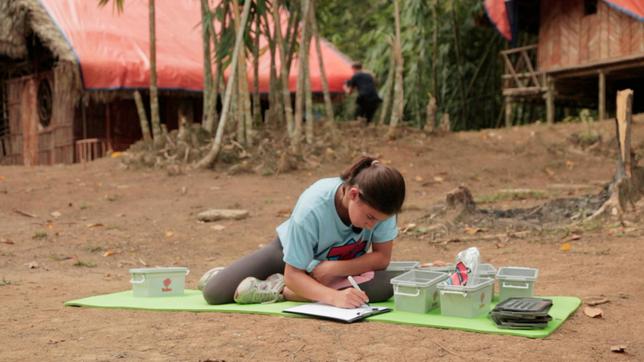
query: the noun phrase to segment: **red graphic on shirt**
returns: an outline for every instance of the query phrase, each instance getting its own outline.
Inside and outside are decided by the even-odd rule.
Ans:
[[[327,259],[332,260],[346,260],[353,259],[364,254],[367,244],[364,240],[359,240],[355,242],[341,246],[332,247],[329,251],[327,255]]]
[[[172,288],[170,288],[172,281],[170,278],[166,278],[163,282],[163,284],[165,287],[161,289],[163,292],[167,292],[172,291]]]

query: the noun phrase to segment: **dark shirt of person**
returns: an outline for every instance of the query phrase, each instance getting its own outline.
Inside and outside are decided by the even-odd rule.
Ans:
[[[354,74],[351,79],[346,82],[346,86],[356,89],[359,97],[364,98],[372,99],[379,98],[376,88],[374,78],[368,73],[359,71]]]

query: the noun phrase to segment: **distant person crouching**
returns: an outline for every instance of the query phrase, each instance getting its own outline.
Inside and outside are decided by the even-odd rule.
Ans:
[[[366,123],[370,124],[379,105],[382,101],[378,95],[374,79],[372,75],[366,72],[362,71],[362,65],[359,63],[354,63],[352,67],[354,74],[351,79],[345,82],[344,87],[345,92],[349,94],[356,90],[358,94],[356,101],[356,108],[355,115],[356,119],[366,119]]]

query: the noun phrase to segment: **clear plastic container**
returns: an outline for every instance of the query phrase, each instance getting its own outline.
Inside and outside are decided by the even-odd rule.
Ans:
[[[436,286],[440,282],[444,281],[448,277],[447,273],[438,272],[419,269],[413,269],[398,276],[391,280],[394,290],[395,309],[397,310],[418,313],[426,313],[433,308],[439,306],[440,300]]]
[[[416,268],[421,264],[417,261],[391,261],[387,268],[386,267],[387,278],[390,279],[394,278],[406,272]]]
[[[444,282],[436,284],[440,294],[440,299],[441,315],[450,316],[472,318],[488,313],[491,308],[491,303],[493,292],[494,279],[488,278],[478,278],[468,282],[466,286],[449,285]]]
[[[134,297],[157,297],[183,295],[185,286],[185,277],[189,274],[189,270],[184,267],[159,267],[155,268],[142,268],[130,269],[132,289]]]
[[[500,267],[496,275],[497,279],[499,282],[499,301],[503,301],[512,297],[533,297],[533,288],[538,276],[538,269],[523,267],[510,267]]]

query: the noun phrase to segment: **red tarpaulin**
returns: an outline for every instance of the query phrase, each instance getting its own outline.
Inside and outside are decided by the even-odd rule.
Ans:
[[[39,0],[64,35],[74,52],[80,65],[83,84],[86,89],[97,90],[131,88],[147,88],[149,84],[149,47],[148,0],[124,0],[124,11],[120,14],[110,5],[99,8],[96,0]],[[156,39],[158,88],[167,90],[176,89],[203,91],[203,45],[201,31],[200,0],[156,0]],[[322,41],[322,52],[330,91],[340,93],[344,82],[352,76],[351,60],[326,41]],[[270,52],[264,51],[260,57],[260,92],[265,93],[269,91],[270,68]],[[316,50],[312,43],[310,54],[310,74],[312,91],[321,92],[322,88]],[[294,92],[297,75],[297,61],[292,64],[289,80],[289,88]],[[252,62],[249,60],[248,72],[249,86],[253,85]]]
[[[501,35],[508,40],[512,40],[511,24],[505,2],[511,2],[514,0],[485,0],[485,9],[489,18]],[[635,18],[640,21],[644,21],[644,0],[604,0],[609,6],[617,10]]]

